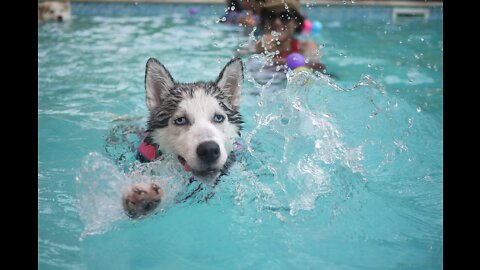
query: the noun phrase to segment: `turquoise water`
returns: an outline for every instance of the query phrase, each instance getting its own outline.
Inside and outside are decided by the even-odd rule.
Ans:
[[[231,172],[214,191],[216,195],[204,203],[204,192],[181,204],[167,203],[156,215],[133,223],[122,214],[119,199],[120,190],[133,181],[164,181],[169,196],[184,192],[175,164],[161,163],[155,175],[148,173],[148,167],[138,165],[126,173],[117,161],[118,154],[127,154],[123,164],[131,162],[128,143],[136,140],[129,136],[113,147],[105,142],[120,125],[143,126],[147,115],[143,86],[145,63],[150,56],[162,61],[177,81],[214,80],[227,61],[250,39],[241,29],[216,23],[223,11],[222,5],[201,5],[197,16],[189,16],[190,5],[112,4],[74,4],[72,21],[62,23],[40,23],[38,29],[38,269],[443,269],[443,21],[441,9],[432,9],[430,20],[426,22],[418,18],[405,18],[391,23],[389,8],[304,7],[312,20],[321,20],[325,29],[311,37],[324,46],[323,62],[339,77],[333,80],[312,76],[277,74],[271,84],[263,85],[270,77],[259,78],[249,54],[242,57],[247,66],[241,109],[245,122],[242,138],[246,146]]]

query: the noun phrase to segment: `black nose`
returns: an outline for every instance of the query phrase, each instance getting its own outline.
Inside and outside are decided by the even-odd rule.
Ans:
[[[58,16],[57,19],[57,20],[61,22],[62,20],[63,22],[63,17],[62,16]]]
[[[220,150],[219,146],[216,142],[212,141],[207,141],[202,143],[198,146],[196,151],[199,158],[204,162],[210,164],[214,162],[219,158],[220,154]]]

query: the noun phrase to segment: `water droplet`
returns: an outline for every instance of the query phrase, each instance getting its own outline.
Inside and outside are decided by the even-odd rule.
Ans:
[[[432,177],[429,175],[425,175],[427,176],[423,177],[423,180],[428,181],[432,181]]]
[[[393,141],[395,145],[399,148],[401,152],[404,152],[408,150],[408,148],[405,144],[404,142],[395,140]]]
[[[423,43],[425,40],[423,37],[419,39],[422,41]]]
[[[422,111],[421,107],[417,107],[416,111],[419,113]]]
[[[372,67],[372,64],[368,63],[370,64],[366,65],[370,68]]]

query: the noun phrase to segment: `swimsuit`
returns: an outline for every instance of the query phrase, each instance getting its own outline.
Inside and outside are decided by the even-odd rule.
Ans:
[[[298,40],[296,39],[292,39],[291,46],[291,47],[290,51],[281,51],[279,54],[280,57],[284,58],[288,57],[288,55],[294,52],[300,53],[300,44]]]
[[[291,50],[289,51],[283,51],[279,53],[279,56],[283,58],[287,58],[290,54],[296,52],[296,53],[300,53],[300,44],[299,40],[295,39],[292,39],[291,46]],[[326,68],[323,64],[319,63],[311,63],[314,65],[310,67],[313,69],[324,73]]]

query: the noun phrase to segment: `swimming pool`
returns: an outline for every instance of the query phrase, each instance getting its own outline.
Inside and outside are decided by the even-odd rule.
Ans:
[[[74,19],[64,23],[40,23],[38,29],[38,269],[409,269],[442,269],[443,261],[443,17],[441,8],[432,8],[428,22],[418,18],[406,18],[391,23],[391,9],[387,7],[353,7],[338,6],[305,8],[310,18],[322,21],[324,28],[314,39],[324,46],[324,62],[339,78],[330,82],[314,78],[291,77],[262,88],[255,83],[255,73],[247,69],[241,112],[244,116],[245,126],[242,136],[248,146],[239,161],[208,203],[193,200],[176,205],[146,220],[130,222],[118,214],[115,189],[128,180],[106,152],[105,141],[110,132],[127,118],[146,117],[143,82],[145,63],[152,55],[163,62],[177,81],[213,80],[228,60],[248,39],[238,28],[215,23],[223,12],[223,5],[197,5],[199,13],[192,17],[187,10],[194,5],[116,4],[72,3]]]

